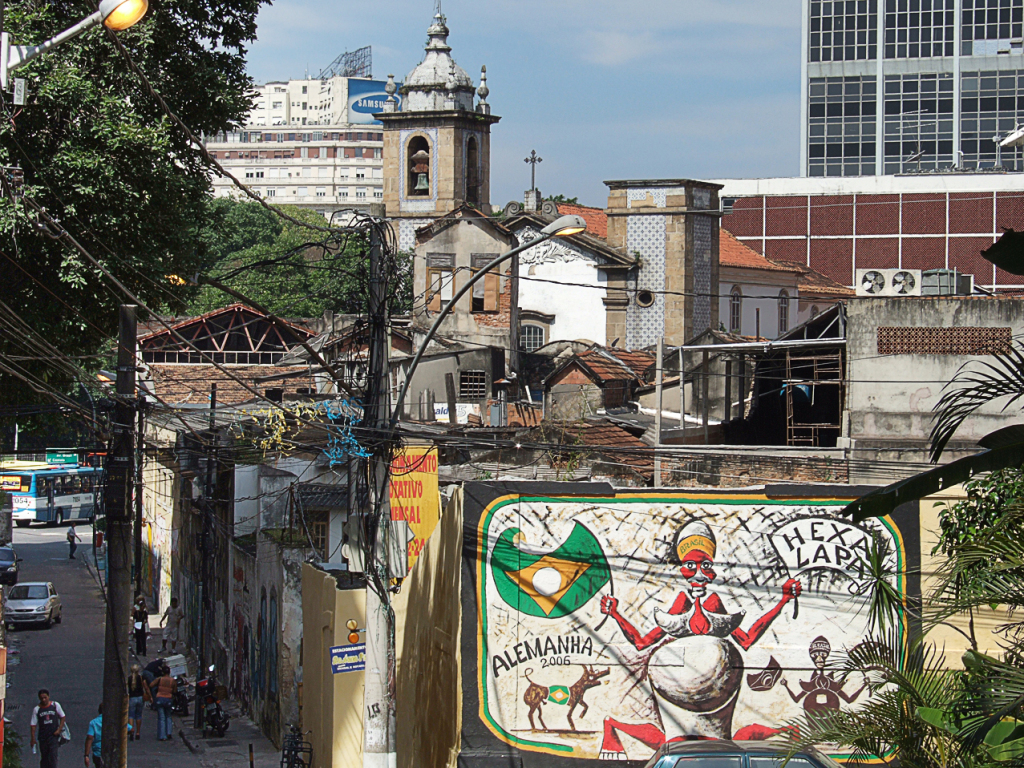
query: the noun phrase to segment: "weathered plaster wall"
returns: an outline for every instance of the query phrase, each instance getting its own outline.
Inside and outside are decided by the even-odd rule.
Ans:
[[[878,337],[880,327],[916,328],[924,344],[932,330],[994,328],[1009,328],[1011,336],[1018,337],[1024,330],[1024,301],[1016,299],[960,298],[858,298],[847,303],[848,395],[847,399],[848,431],[854,449],[870,451],[872,456],[885,459],[916,458],[923,460],[933,422],[933,408],[939,399],[943,388],[964,364],[991,361],[991,356],[951,354],[879,354]],[[946,455],[952,459],[959,453],[976,451],[976,440],[988,433],[1018,420],[1016,410],[1001,411],[1006,401],[999,400],[983,407],[960,427]]]
[[[403,724],[398,733],[398,768],[455,768],[460,745],[461,706],[459,573],[462,548],[462,493],[460,488],[454,495],[393,604],[396,616],[398,721]],[[309,731],[313,749],[313,768],[360,768],[362,764],[364,674],[357,672],[334,675],[331,670],[329,648],[347,643],[346,621],[354,619],[365,628],[365,590],[337,589],[335,578],[307,564],[302,565],[303,599],[304,687],[303,728]]]
[[[548,326],[545,343],[563,340],[587,340],[601,344],[606,344],[606,313],[604,301],[607,278],[597,267],[597,261],[572,244],[561,240],[552,239],[525,251],[520,255],[519,274],[521,278],[519,292],[521,310],[530,310],[556,317]],[[531,239],[540,235],[535,228],[524,228],[519,235],[521,239]],[[540,282],[547,279],[555,282]]]

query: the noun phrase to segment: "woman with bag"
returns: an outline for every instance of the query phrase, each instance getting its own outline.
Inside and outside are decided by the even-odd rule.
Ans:
[[[141,673],[141,666],[133,663],[128,681],[129,704],[128,715],[130,730],[129,739],[141,740],[141,722],[144,704],[153,700],[149,687]]]
[[[170,673],[169,667],[165,664],[162,668],[160,677],[156,678],[151,685],[151,689],[155,702],[158,718],[158,741],[171,740],[172,723],[171,718],[171,707],[174,695],[177,689],[177,683]]]

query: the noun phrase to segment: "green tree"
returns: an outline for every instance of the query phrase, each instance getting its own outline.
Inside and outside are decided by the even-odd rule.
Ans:
[[[219,198],[211,204],[212,214],[200,235],[209,253],[217,257],[207,275],[281,317],[315,317],[327,310],[348,314],[366,313],[369,243],[365,235],[315,232],[269,214],[259,203]],[[191,313],[200,314],[234,303],[239,300],[211,285],[205,285],[188,308]],[[407,312],[411,306],[411,258],[401,255],[393,313]],[[281,210],[299,220],[322,227],[326,222],[318,212],[285,205]]]
[[[196,147],[168,120],[139,77],[133,74],[109,34],[100,28],[54,48],[18,72],[28,80],[29,102],[17,110],[5,101],[0,136],[0,163],[24,169],[24,193],[42,206],[125,285],[149,305],[181,310],[194,289],[169,285],[167,274],[189,275],[207,268],[211,257],[198,231],[210,213],[208,169]],[[251,106],[252,82],[245,72],[246,45],[255,38],[257,13],[264,0],[173,0],[153,4],[143,21],[117,38],[169,105],[196,134],[214,134],[238,124]],[[116,333],[117,305],[129,300],[77,252],[39,227],[23,199],[0,199],[0,223],[7,245],[2,252],[5,278],[0,284],[0,298],[7,307],[7,326],[0,330],[0,362],[27,354],[28,338],[50,340],[62,353],[82,357],[97,353]],[[16,0],[5,6],[5,26],[17,44],[38,43],[56,34],[95,10],[93,3],[75,0],[50,3]],[[47,399],[46,389],[70,390],[73,371],[37,349],[35,360],[19,360],[19,370],[31,376],[34,388],[0,368],[0,405]],[[33,333],[12,334],[10,323],[20,317]]]
[[[558,195],[548,196],[543,199],[557,203],[560,203],[578,205],[578,197],[569,198],[559,193]]]

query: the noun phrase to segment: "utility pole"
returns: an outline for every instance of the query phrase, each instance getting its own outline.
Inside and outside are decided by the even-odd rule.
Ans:
[[[217,384],[213,381],[210,386],[209,441],[207,448],[206,475],[201,510],[200,537],[199,547],[200,551],[200,572],[198,589],[199,601],[197,658],[198,656],[198,679],[206,676],[207,658],[205,651],[206,645],[208,586],[207,582],[209,553],[208,548],[208,541],[213,500],[215,494],[216,432],[216,422]],[[194,724],[197,729],[203,727],[203,707],[197,702],[194,714]]]
[[[658,336],[656,351],[656,402],[655,425],[654,470],[654,487],[661,487],[662,483],[661,470],[662,461],[660,452],[662,437],[663,380],[664,364],[664,337]]]
[[[388,299],[385,289],[386,276],[380,234],[376,226],[371,229],[369,317],[370,325],[368,387],[365,405],[365,422],[374,432],[372,454],[369,461],[370,499],[366,558],[366,660],[364,690],[364,737],[363,768],[394,768],[397,761],[396,738],[396,698],[395,629],[388,588],[391,575],[388,540],[391,524],[389,485],[391,441],[384,436],[390,427],[390,386],[388,328]],[[384,219],[384,205],[373,204],[370,215],[379,222]]]
[[[135,531],[134,552],[135,593],[139,595],[144,595],[142,573],[143,506],[144,436],[144,400],[140,392],[137,401],[136,464],[136,470],[135,485],[136,489],[134,515],[135,520],[134,527]]]
[[[101,743],[103,764],[111,768],[125,768],[127,763],[127,682],[131,592],[130,569],[131,538],[131,490],[134,484],[136,370],[137,318],[135,305],[121,305],[119,316],[119,337],[116,379],[117,398],[113,414],[112,434],[106,476],[106,486],[104,495],[108,549],[107,616],[105,638],[105,655],[103,689],[103,725]]]

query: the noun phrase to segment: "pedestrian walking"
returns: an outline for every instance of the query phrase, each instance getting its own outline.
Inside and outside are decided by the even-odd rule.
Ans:
[[[131,729],[130,739],[141,740],[141,721],[145,703],[153,701],[148,682],[143,675],[139,664],[133,664],[128,680],[129,707],[128,714],[129,725]]]
[[[90,768],[90,764],[96,768],[104,768],[101,751],[102,735],[102,702],[98,708],[98,716],[89,722],[85,744],[84,764],[86,768]],[[128,739],[132,740],[134,728],[128,723]],[[133,735],[137,738],[137,733]]]
[[[58,753],[61,735],[64,730],[66,715],[58,702],[51,700],[49,691],[41,688],[38,693],[39,705],[34,708],[30,720],[30,744],[33,748],[38,744],[40,759],[40,768],[58,768]]]
[[[91,760],[95,768],[103,768],[101,749],[102,725],[102,702],[98,709],[98,716],[89,722],[85,744],[84,765],[89,768]]]
[[[154,680],[159,677],[166,660],[162,658],[156,658],[147,664],[142,673],[143,677],[148,685],[151,685]]]
[[[136,654],[141,657],[147,656],[147,635],[149,630],[148,611],[146,605],[145,598],[140,595],[137,599],[132,613],[136,648]]]
[[[174,695],[177,689],[177,683],[174,678],[170,676],[170,669],[165,663],[162,668],[160,677],[156,678],[151,685],[151,689],[155,702],[158,719],[158,741],[171,740],[172,725],[171,720],[171,707]]]
[[[67,533],[67,538],[69,545],[69,559],[75,559],[75,553],[77,549],[77,542],[82,541],[82,539],[77,535],[74,522],[72,522]]]
[[[184,616],[184,612],[179,606],[179,602],[177,597],[172,597],[169,605],[162,616],[160,624],[164,628],[163,633],[162,651],[166,652],[168,640],[171,642],[171,651],[176,650],[176,646],[178,639],[179,627]]]

